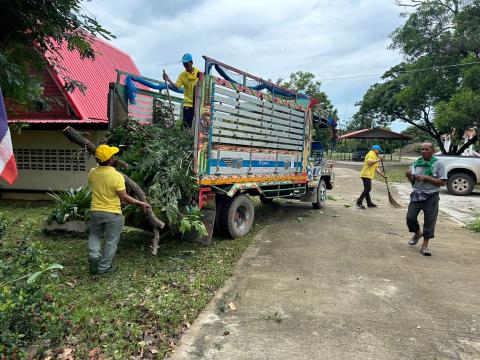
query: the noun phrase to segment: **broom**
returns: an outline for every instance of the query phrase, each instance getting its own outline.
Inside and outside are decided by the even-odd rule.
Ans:
[[[389,187],[387,179],[385,177],[386,188],[387,186],[388,198],[389,202],[391,205],[393,207],[399,209],[397,208],[402,208],[402,207],[393,197],[389,189]],[[383,162],[383,159],[379,159],[381,160],[382,170],[385,176],[385,170]]]

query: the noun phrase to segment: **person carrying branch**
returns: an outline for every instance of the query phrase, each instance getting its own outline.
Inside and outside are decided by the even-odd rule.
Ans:
[[[360,196],[356,202],[356,207],[360,209],[365,209],[365,206],[363,204],[363,200],[366,199],[367,205],[370,208],[377,207],[377,205],[372,202],[370,195],[372,184],[372,180],[375,176],[375,173],[377,173],[383,177],[386,178],[385,174],[377,167],[381,161],[381,157],[377,156],[382,150],[379,145],[374,145],[365,157],[364,164],[360,172],[360,176],[363,183],[364,189]]]
[[[183,55],[183,56],[181,61],[185,69],[178,77],[176,82],[174,83],[166,73],[164,72],[163,76],[164,80],[168,82],[173,88],[177,90],[183,87],[184,89],[183,120],[183,128],[192,128],[192,126],[194,115],[194,109],[193,105],[194,95],[194,88],[197,83],[201,73],[200,70],[193,66],[193,59],[191,54],[187,53]]]
[[[130,196],[126,193],[125,180],[124,176],[112,166],[115,160],[114,155],[119,152],[119,148],[106,145],[99,145],[95,152],[95,156],[98,163],[97,167],[91,169],[88,176],[88,180],[92,193],[92,197],[90,217],[90,235],[88,240],[89,262],[89,272],[92,274],[103,274],[116,271],[116,267],[112,263],[123,228],[124,221],[121,208],[121,202],[140,206],[145,212],[152,207],[148,203],[139,201]],[[101,252],[101,238],[106,239],[102,256]]]
[[[422,144],[421,149],[422,157],[418,158],[407,171],[406,175],[414,188],[410,196],[410,201],[407,213],[406,220],[409,232],[414,233],[413,237],[409,240],[408,245],[415,246],[423,235],[423,241],[420,252],[425,256],[431,256],[431,252],[428,248],[428,244],[430,239],[434,238],[434,233],[439,207],[439,193],[440,187],[445,185],[447,180],[447,175],[444,165],[433,155],[435,151],[433,144],[428,142]],[[417,218],[421,209],[424,214],[424,218],[423,233],[420,229],[420,226]]]

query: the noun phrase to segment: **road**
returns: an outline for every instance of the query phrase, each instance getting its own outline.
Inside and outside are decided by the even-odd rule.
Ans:
[[[407,209],[393,209],[388,206],[384,184],[374,182],[373,198],[380,208],[361,210],[350,206],[361,190],[361,182],[355,170],[337,169],[336,189],[330,193],[337,201],[329,201],[325,210],[313,210],[308,205],[283,201],[272,206],[266,224],[238,264],[235,274],[187,331],[172,357],[176,359],[451,359],[480,359],[480,236],[463,229],[444,212],[439,215],[437,237],[431,241],[432,258],[419,255],[419,247],[409,247],[404,218]]]

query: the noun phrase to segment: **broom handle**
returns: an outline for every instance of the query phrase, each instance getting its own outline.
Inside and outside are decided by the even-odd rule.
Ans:
[[[382,167],[382,170],[384,174],[385,178],[384,177],[387,189],[388,193],[389,191],[389,189],[388,182],[387,182],[385,170],[383,160],[381,157],[380,159]]]
[[[167,81],[165,79],[166,90],[169,103],[170,109],[172,116],[173,119],[174,117],[174,113],[171,99],[170,95]],[[163,74],[166,74],[165,70],[163,70]]]

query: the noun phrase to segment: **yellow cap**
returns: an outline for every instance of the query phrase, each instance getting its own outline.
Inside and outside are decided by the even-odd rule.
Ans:
[[[120,149],[117,147],[111,146],[104,144],[99,146],[98,146],[95,152],[95,156],[100,162],[104,162],[110,159],[114,154],[118,153]]]

